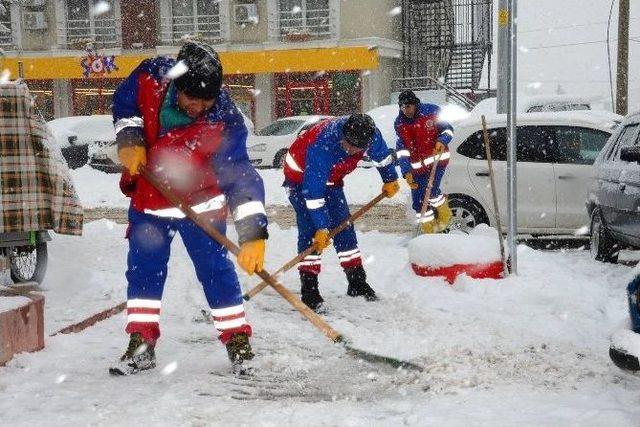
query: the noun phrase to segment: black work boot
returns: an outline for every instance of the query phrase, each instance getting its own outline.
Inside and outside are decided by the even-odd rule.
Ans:
[[[252,368],[243,365],[244,361],[252,360],[254,356],[249,340],[249,336],[245,333],[237,333],[226,343],[226,347],[229,358],[233,366],[233,369],[236,374],[248,374]]]
[[[319,293],[318,284],[318,275],[300,270],[301,288],[301,299],[308,307],[317,312],[322,309],[323,299]]]
[[[375,292],[366,281],[366,272],[362,266],[358,266],[344,269],[348,282],[348,286],[347,295],[354,297],[360,296],[364,296],[367,301],[375,301],[378,299]]]
[[[253,359],[254,355],[250,344],[248,335],[245,333],[237,333],[228,341],[226,345],[227,351],[229,358],[232,363],[241,363],[246,360],[250,360]]]
[[[143,370],[151,369],[156,367],[156,363],[154,345],[143,340],[142,336],[138,333],[132,333],[130,336],[130,341],[127,349],[123,355],[115,365],[109,368],[109,372],[113,375],[120,375],[122,376],[135,374]]]

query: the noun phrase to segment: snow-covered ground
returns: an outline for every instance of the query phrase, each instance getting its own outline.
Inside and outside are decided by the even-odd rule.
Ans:
[[[328,251],[320,286],[329,309],[326,319],[362,349],[409,359],[426,367],[423,373],[399,371],[355,360],[325,338],[270,289],[245,304],[253,328],[258,376],[250,381],[231,377],[224,347],[215,340],[212,326],[198,319],[205,300],[180,239],[174,243],[162,313],[163,335],[157,348],[159,368],[133,377],[114,378],[107,375],[107,365],[123,352],[127,342],[123,331],[125,316],[121,314],[77,334],[48,337],[43,352],[19,355],[0,371],[0,412],[3,425],[195,425],[348,425],[488,425],[639,425],[640,411],[637,404],[640,380],[618,371],[607,358],[609,334],[627,318],[624,288],[631,268],[592,262],[585,251],[541,252],[522,246],[519,250],[520,276],[500,281],[460,278],[452,288],[442,280],[416,277],[408,267],[407,236],[374,232],[359,234],[370,282],[382,298],[374,304],[345,296],[346,284],[334,252]],[[50,333],[125,299],[124,271],[126,251],[125,226],[102,220],[87,224],[83,237],[53,236],[46,282],[46,333]],[[281,230],[272,225],[267,255],[269,268],[273,270],[294,255],[295,229]],[[298,290],[297,274],[293,270],[281,278],[287,287]],[[256,278],[240,277],[245,289],[257,283]]]

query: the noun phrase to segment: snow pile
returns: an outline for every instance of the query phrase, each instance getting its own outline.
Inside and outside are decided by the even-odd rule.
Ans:
[[[79,198],[84,209],[101,208],[127,208],[131,201],[121,192],[119,186],[120,174],[110,174],[102,172],[85,165],[83,167],[69,171]]]
[[[636,333],[629,329],[624,328],[618,330],[612,335],[611,340],[611,347],[612,347],[624,353],[635,356],[636,358],[640,359],[640,334]]]
[[[468,264],[493,263],[501,260],[497,230],[481,223],[468,234],[453,231],[447,234],[423,234],[411,240],[408,247],[410,262],[419,266],[442,267],[461,264]]]

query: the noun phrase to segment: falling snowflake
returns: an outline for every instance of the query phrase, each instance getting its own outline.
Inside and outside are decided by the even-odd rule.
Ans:
[[[186,73],[189,69],[187,65],[183,62],[185,61],[180,60],[167,72],[166,77],[169,79],[175,79],[181,76]]]
[[[590,227],[586,225],[579,228],[574,231],[574,235],[578,236],[587,235],[588,235],[590,231]]]
[[[94,16],[99,16],[108,12],[111,10],[111,6],[108,2],[103,0],[96,3],[93,9],[93,12]]]
[[[162,370],[161,373],[164,375],[169,375],[176,371],[178,365],[177,361],[173,361],[165,366]]]

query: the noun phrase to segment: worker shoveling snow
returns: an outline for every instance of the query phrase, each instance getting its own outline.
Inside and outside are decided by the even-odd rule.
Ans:
[[[442,276],[451,284],[455,281],[458,275],[465,274],[473,278],[503,278],[503,264],[500,253],[499,237],[496,230],[482,223],[468,234],[456,231],[445,234],[423,234],[410,241],[408,246],[410,263],[415,273],[421,276]]]

